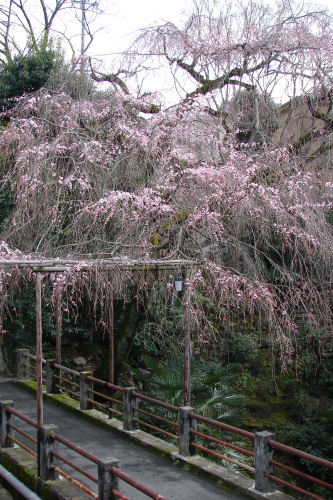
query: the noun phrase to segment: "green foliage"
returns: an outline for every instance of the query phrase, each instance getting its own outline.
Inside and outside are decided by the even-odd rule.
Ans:
[[[300,334],[297,340],[297,347],[298,355],[297,357],[298,369],[301,374],[302,379],[311,392],[313,385],[321,385],[326,387],[332,394],[333,386],[333,358],[322,356],[321,347],[321,343],[329,332],[319,328],[316,329],[312,328],[305,322],[300,328]],[[326,343],[325,350],[327,352],[332,352],[333,348],[333,342],[331,341]]]
[[[333,210],[328,210],[326,217],[327,217],[327,221],[332,225],[333,225]]]
[[[14,103],[5,101],[6,99],[23,95],[25,93],[30,93],[37,90],[46,84],[52,70],[59,64],[59,60],[55,52],[51,50],[48,50],[25,56],[20,55],[16,56],[12,61],[2,65],[0,68],[0,105],[3,111],[16,105]]]
[[[15,363],[15,353],[18,348],[28,348],[33,352],[35,351],[36,339],[36,302],[34,282],[26,282],[21,285],[20,289],[16,288],[8,299],[8,313],[5,318],[4,329],[8,332],[5,337],[4,347],[7,361],[9,365]],[[42,302],[42,318],[43,340],[43,347],[46,357],[51,356],[54,350],[55,338],[55,320],[52,308],[49,304],[49,300],[52,292],[50,285],[46,283],[44,290],[44,299]],[[63,315],[62,328],[62,336],[70,339],[74,345],[74,340],[82,340],[90,329],[94,328],[93,320],[91,320],[91,316],[83,306],[79,316],[79,320],[76,322],[71,314]]]
[[[249,370],[245,369],[241,363],[231,363],[228,365],[229,371],[230,369],[229,373],[233,373],[236,375],[235,386],[237,390],[241,391],[246,391],[247,397],[254,397],[256,392],[256,387],[257,389],[255,377],[253,376]]]
[[[35,333],[36,329],[35,308],[35,288],[32,284],[27,283],[21,286],[20,290],[15,291],[11,298],[7,301],[10,314],[7,317],[4,326],[8,332],[5,339],[5,352],[10,365],[13,360],[13,356],[17,348],[28,348],[35,351]],[[54,333],[54,323],[51,312],[43,307],[43,326],[44,340]]]
[[[135,366],[141,363],[141,359],[143,355],[155,357],[157,353],[165,353],[179,349],[183,337],[182,322],[183,309],[179,299],[172,303],[168,302],[166,305],[159,291],[153,291],[146,309],[146,316],[145,321],[137,331],[134,339],[133,346],[129,363]]]
[[[159,352],[159,340],[151,326],[145,324],[141,330],[137,332],[133,342],[133,346],[132,359],[138,359],[136,355],[145,354],[152,355],[157,352]]]
[[[235,393],[228,383],[229,379],[218,363],[209,363],[193,358],[191,362],[191,404],[199,414],[234,425],[240,425],[243,415],[243,409],[244,397]],[[179,353],[170,356],[166,361],[159,361],[144,355],[143,360],[150,372],[151,376],[144,375],[137,369],[125,364],[131,374],[145,384],[145,392],[149,387],[154,397],[178,406],[183,406],[184,370],[184,359]],[[243,460],[235,452],[226,447],[210,443],[204,445],[224,455],[237,460]],[[219,439],[228,440],[229,438],[226,433],[221,431],[202,424],[199,430],[210,434]],[[145,410],[166,417],[161,408],[146,404]],[[231,467],[227,460],[215,459],[226,467]],[[167,415],[168,420],[174,420],[174,415]],[[156,425],[156,421],[152,421],[151,425]],[[160,427],[164,424],[159,423]]]
[[[288,444],[296,448],[311,454],[333,462],[333,423],[313,425],[313,420],[308,420],[301,430],[292,430],[285,434],[285,440]],[[302,470],[323,480],[329,480],[330,473],[326,468],[300,458],[299,462]]]
[[[225,384],[225,375],[221,369],[217,369],[216,364],[211,365],[192,358],[190,367],[191,371],[191,382],[192,404],[196,407],[196,411],[204,415],[235,424],[240,422],[241,414],[240,407],[244,401],[244,397],[234,393],[231,387]],[[179,354],[171,356],[167,361],[158,361],[147,356],[143,356],[143,360],[147,368],[152,372],[152,376],[148,379],[141,374],[140,371],[127,364],[125,364],[129,371],[140,380],[147,383],[152,389],[155,396],[174,405],[181,406],[183,402],[184,378],[184,362],[183,357]]]
[[[6,188],[4,188],[0,189],[0,231],[5,221],[9,216],[14,206],[14,200],[13,193],[9,190]]]
[[[257,346],[258,342],[256,337],[246,332],[235,331],[228,335],[226,340],[226,344],[228,355],[228,361],[237,363],[244,362],[250,362],[255,360],[258,356],[259,350]]]

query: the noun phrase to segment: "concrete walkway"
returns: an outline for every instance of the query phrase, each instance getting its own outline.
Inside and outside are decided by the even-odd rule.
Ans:
[[[44,424],[56,424],[59,428],[58,433],[102,459],[113,457],[120,460],[122,470],[130,476],[163,495],[170,500],[190,499],[195,500],[240,499],[244,497],[228,491],[218,488],[207,480],[172,464],[168,459],[159,456],[144,448],[129,441],[113,432],[108,431],[82,419],[76,418],[71,413],[44,401]],[[36,420],[36,408],[35,395],[19,387],[11,381],[0,379],[0,400],[14,400],[15,408],[31,418]],[[74,452],[61,445],[58,452],[97,477],[97,467],[93,464]],[[120,485],[120,491],[132,500],[147,499],[147,496],[142,494],[121,480]],[[60,467],[71,474],[85,484],[93,491],[97,492],[97,485],[74,471],[63,463]],[[17,419],[16,425],[34,435],[32,427]],[[21,441],[21,436],[17,436]]]

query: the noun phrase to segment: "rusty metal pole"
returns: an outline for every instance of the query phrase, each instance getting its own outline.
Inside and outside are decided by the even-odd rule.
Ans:
[[[62,320],[61,296],[61,289],[59,283],[56,287],[56,360],[57,364],[61,364],[61,340]]]
[[[113,294],[113,290],[111,290],[110,304],[109,321],[109,382],[114,385],[114,313]]]
[[[189,314],[190,300],[190,294],[189,285],[187,281],[187,277],[185,274],[184,287],[184,406],[190,406],[191,394],[190,371],[191,348],[190,339],[190,318]]]
[[[36,277],[36,361],[37,383],[37,428],[40,429],[43,423],[43,405],[42,382],[42,319],[41,296],[41,291],[42,273],[37,272]]]

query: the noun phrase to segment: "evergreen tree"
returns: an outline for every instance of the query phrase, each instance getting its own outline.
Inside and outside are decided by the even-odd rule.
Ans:
[[[15,98],[19,97],[26,93],[34,92],[46,84],[52,70],[56,68],[59,64],[59,58],[55,52],[51,50],[40,52],[24,56],[20,55],[14,57],[13,61],[7,63],[3,63],[0,67],[0,108],[2,112],[12,109],[15,105]],[[3,118],[8,121],[8,114],[5,114]]]

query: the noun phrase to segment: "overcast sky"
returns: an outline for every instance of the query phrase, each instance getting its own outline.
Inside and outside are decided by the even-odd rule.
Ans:
[[[147,26],[164,22],[170,21],[180,25],[181,22],[191,10],[193,4],[193,0],[101,0],[105,15],[101,15],[96,21],[96,26],[99,25],[101,31],[96,34],[95,41],[89,52],[102,62],[105,69],[111,69],[111,53],[115,57],[129,46],[132,40],[139,34],[139,30]],[[169,81],[169,76],[164,73],[155,77],[158,81],[153,77],[149,77],[151,90],[155,87],[171,98],[166,100],[171,104],[179,99],[172,88],[171,78]],[[309,2],[312,6],[325,7],[333,11],[332,0]],[[276,100],[282,102],[288,98],[282,94],[274,96]]]
[[[108,34],[106,39],[113,42],[112,47],[99,42],[95,48],[101,50],[101,54],[113,49],[115,51],[120,50],[127,47],[135,32],[146,26],[164,21],[171,21],[177,23],[183,18],[185,13],[191,11],[192,0],[102,0],[102,4],[108,15],[101,17],[101,23],[104,24],[104,32]],[[333,10],[332,0],[321,0],[323,1],[305,2],[315,6],[323,6]]]
[[[101,7],[104,14],[99,14],[91,26],[92,31],[96,33],[88,54],[94,58],[94,66],[102,68],[106,72],[111,72],[119,67],[117,62],[112,66],[112,60],[118,60],[117,55],[123,52],[138,35],[140,29],[152,25],[170,21],[180,25],[183,19],[187,18],[193,4],[193,0],[101,0]],[[73,17],[74,10],[68,9],[59,18],[57,28],[61,39],[63,34],[71,38],[75,45],[78,52],[80,47],[80,25]],[[162,74],[149,76],[148,85],[149,90],[157,89],[167,96],[168,105],[178,101],[177,96],[172,89],[172,82],[165,70]],[[34,15],[35,23],[40,24],[40,18],[41,14],[39,0],[26,0],[26,5],[31,9],[30,14]],[[331,9],[330,0],[320,2],[310,3],[313,5],[323,5]],[[63,39],[62,46],[70,57],[66,49],[66,43]],[[26,38],[22,37],[23,47],[26,43]],[[50,6],[54,4],[54,0],[48,0]],[[282,95],[276,100],[286,100]],[[76,0],[78,7],[81,0]],[[88,5],[90,0],[86,0]]]
[[[95,20],[93,28],[99,30],[95,35],[93,44],[89,50],[89,54],[95,59],[95,67],[98,67],[98,60],[105,71],[111,71],[118,68],[117,62],[113,66],[111,61],[117,61],[118,57],[122,52],[128,48],[131,43],[138,35],[141,29],[150,25],[159,24],[164,22],[171,21],[177,24],[191,11],[192,0],[101,0],[101,6],[105,14],[101,15]],[[146,82],[145,90],[155,90],[157,89],[170,98],[166,97],[167,106],[178,102],[178,96],[173,87],[173,81],[170,76],[169,71],[165,71],[157,76],[150,74]]]
[[[102,6],[106,14],[101,16],[95,24],[100,26],[101,30],[96,36],[95,42],[91,52],[98,56],[104,56],[113,53],[121,52],[127,48],[135,37],[139,30],[149,25],[156,24],[166,21],[171,21],[177,23],[181,20],[185,13],[189,11],[193,0],[102,0]]]
[[[139,30],[149,25],[170,21],[178,24],[187,17],[185,13],[190,13],[194,0],[100,0],[101,8],[104,13],[99,15],[93,24],[93,31],[100,30],[96,33],[94,42],[89,54],[96,56],[103,56],[113,53],[120,52],[127,48]],[[72,9],[66,9],[62,15],[57,17],[59,23],[56,27],[61,35],[65,31],[68,36],[73,37],[74,30],[77,34],[77,43],[79,47],[80,33],[79,24],[73,20]],[[41,20],[42,14],[40,7],[39,0],[25,0],[25,4],[36,25],[42,26]],[[332,0],[308,2],[312,5],[318,5],[325,6],[333,10]],[[54,0],[47,0],[50,7],[54,5]],[[79,7],[82,0],[73,0]],[[85,0],[88,5],[92,0]],[[237,0],[246,3],[247,0]],[[25,38],[22,43],[26,43]]]

